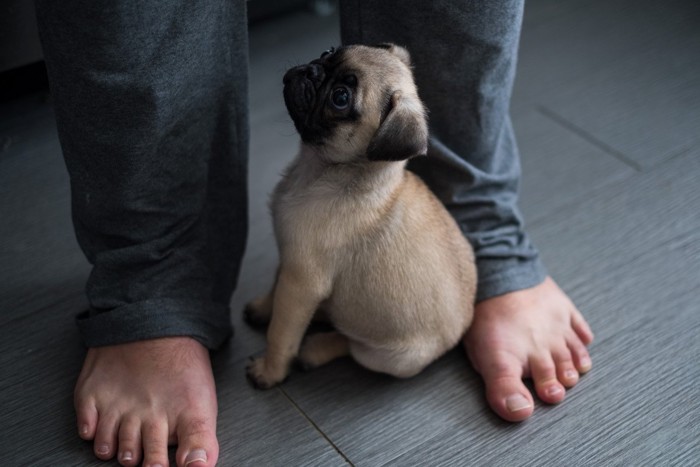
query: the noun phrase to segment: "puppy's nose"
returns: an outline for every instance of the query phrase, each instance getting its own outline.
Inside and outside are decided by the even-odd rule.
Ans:
[[[304,78],[314,83],[322,81],[324,77],[324,70],[321,65],[312,63],[312,64],[298,66],[291,69],[286,72],[283,78],[283,84],[286,85],[295,78]]]
[[[305,73],[306,78],[314,82],[323,80],[324,70],[322,66],[318,64],[313,63],[308,65]]]

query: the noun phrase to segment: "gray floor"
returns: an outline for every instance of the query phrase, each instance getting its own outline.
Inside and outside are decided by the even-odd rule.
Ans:
[[[292,158],[297,139],[281,103],[280,82],[283,71],[338,42],[337,19],[298,14],[257,25],[251,30],[252,188],[251,240],[232,310],[238,336],[214,356],[220,408],[221,465],[271,466],[318,465],[635,465],[700,465],[700,305],[700,3],[693,1],[573,0],[565,2],[531,0],[527,5],[513,115],[523,155],[524,174],[522,204],[532,234],[553,274],[587,317],[597,336],[591,350],[595,366],[558,407],[538,406],[534,417],[522,424],[503,423],[485,407],[483,387],[460,349],[452,352],[414,379],[401,381],[370,373],[346,359],[305,375],[296,373],[280,388],[262,393],[251,388],[243,377],[246,358],[264,349],[264,337],[241,322],[242,304],[267,288],[276,262],[266,199],[282,168]],[[2,464],[47,466],[104,465],[93,458],[90,444],[77,439],[70,393],[84,354],[72,317],[87,305],[81,291],[89,269],[75,241],[70,225],[69,192],[51,111],[45,95],[34,95],[0,106],[0,457]]]

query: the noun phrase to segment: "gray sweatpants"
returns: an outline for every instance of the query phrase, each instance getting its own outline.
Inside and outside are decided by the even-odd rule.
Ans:
[[[166,336],[190,335],[211,349],[217,347],[231,334],[229,301],[236,282],[247,236],[247,161],[248,139],[247,80],[247,23],[244,0],[174,0],[150,2],[131,0],[37,0],[37,12],[62,148],[71,179],[73,220],[78,241],[93,267],[86,289],[91,309],[77,318],[86,345],[98,346]],[[537,285],[546,274],[525,233],[516,205],[519,176],[519,158],[508,115],[522,12],[522,0],[453,2],[389,1],[376,2],[354,0],[341,3],[343,43],[393,42],[406,46],[412,54],[420,93],[430,111],[431,139],[429,157],[411,164],[447,206],[476,250],[479,274],[478,300]],[[319,53],[329,45],[319,43]]]

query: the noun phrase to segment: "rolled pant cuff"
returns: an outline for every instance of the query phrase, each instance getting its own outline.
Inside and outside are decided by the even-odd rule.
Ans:
[[[479,276],[478,281],[477,302],[492,298],[512,292],[527,289],[539,285],[544,281],[548,274],[545,267],[538,258],[524,260],[515,258],[507,259],[482,259],[478,261]]]
[[[228,306],[217,303],[182,299],[161,298],[147,300],[119,307],[115,309],[103,312],[91,310],[79,314],[76,320],[86,347],[96,347],[165,337],[188,336],[193,338],[209,349],[217,348],[232,335],[233,331],[230,321],[230,314]]]

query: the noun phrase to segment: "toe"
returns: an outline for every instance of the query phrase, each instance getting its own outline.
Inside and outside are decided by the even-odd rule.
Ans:
[[[573,362],[579,373],[583,374],[587,372],[591,369],[592,365],[591,359],[587,349],[585,345],[581,341],[577,339],[569,339],[568,345],[570,352],[572,356]]]
[[[117,443],[117,435],[119,427],[119,419],[117,413],[109,413],[99,418],[94,438],[94,452],[97,457],[103,460],[111,459],[115,454]]]
[[[85,440],[90,440],[94,439],[98,420],[98,413],[93,401],[81,401],[76,396],[75,409],[76,407],[77,426],[78,432],[80,437]]]
[[[530,373],[535,385],[535,389],[540,399],[547,403],[553,404],[563,401],[565,394],[565,388],[559,381],[557,377],[556,367],[551,354],[544,354],[535,356],[530,359]]]
[[[593,341],[594,337],[593,333],[590,327],[581,314],[578,310],[574,310],[571,320],[571,325],[574,330],[579,338],[585,345],[589,345]]]
[[[578,382],[579,374],[575,366],[568,348],[564,348],[564,349],[554,354],[554,359],[557,377],[559,381],[564,387],[569,388],[574,386]]]
[[[216,436],[216,422],[215,418],[206,419],[199,416],[193,416],[183,415],[178,422],[178,447],[176,455],[178,466],[195,467],[207,467],[215,465],[218,457],[219,446]]]
[[[168,444],[168,427],[164,417],[159,417],[162,422],[147,422],[142,425],[141,435],[143,443],[143,467],[165,467],[169,465],[167,448]]]
[[[533,414],[534,404],[530,393],[522,382],[522,366],[515,360],[502,359],[487,365],[481,365],[481,371],[486,387],[486,395],[490,406],[499,416],[508,421],[515,422],[524,420]]]
[[[531,395],[519,377],[504,377],[491,380],[485,380],[486,385],[487,397],[489,404],[497,414],[507,421],[516,422],[524,420],[532,415],[534,405]]]
[[[558,363],[557,366],[557,377],[560,383],[566,388],[571,388],[575,386],[578,382],[579,378],[579,374],[570,359],[568,362]]]
[[[137,465],[141,456],[141,427],[140,420],[134,417],[127,417],[122,422],[120,426],[118,438],[118,446],[117,459],[121,465],[129,467]]]

